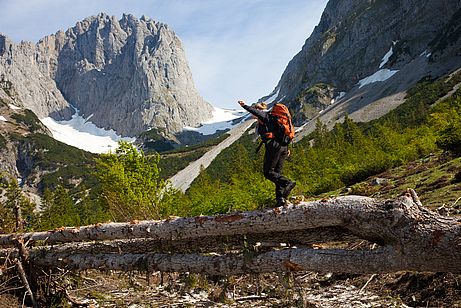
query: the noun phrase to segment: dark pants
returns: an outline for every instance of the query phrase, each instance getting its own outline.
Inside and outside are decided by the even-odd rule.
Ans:
[[[263,169],[265,177],[276,185],[276,199],[280,199],[283,194],[283,189],[290,181],[289,179],[281,175],[281,173],[285,160],[288,155],[288,146],[283,146],[273,140],[266,143],[265,149],[266,148],[264,159],[264,164]]]

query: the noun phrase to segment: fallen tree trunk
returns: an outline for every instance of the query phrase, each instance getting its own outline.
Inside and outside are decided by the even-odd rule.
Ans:
[[[53,244],[69,242],[96,241],[122,239],[148,238],[160,241],[171,241],[188,240],[206,237],[229,236],[252,234],[262,234],[270,232],[282,232],[334,226],[341,226],[342,220],[340,216],[332,215],[335,208],[331,207],[330,215],[325,215],[323,207],[313,206],[317,202],[305,204],[311,206],[303,206],[269,209],[258,211],[212,216],[203,216],[188,218],[177,218],[160,221],[135,221],[128,223],[110,223],[79,227],[59,228],[53,231],[3,235],[0,236],[0,247],[14,246],[19,237],[30,244],[37,242],[41,244]],[[371,198],[359,198],[355,204],[360,207],[362,202],[376,202]],[[354,200],[344,200],[345,203],[353,204]],[[326,203],[318,203],[319,206]],[[310,219],[316,217],[320,219]]]
[[[461,224],[459,219],[444,217],[424,209],[413,190],[406,195],[393,201],[382,201],[365,197],[350,196],[305,203],[299,205],[252,212],[157,221],[136,222],[125,224],[116,223],[78,228],[68,228],[58,231],[23,234],[25,240],[53,243],[92,240],[144,238],[165,243],[195,243],[207,247],[207,240],[220,237],[259,236],[263,234],[283,232],[298,232],[303,235],[303,230],[308,230],[310,234],[324,228],[337,228],[362,239],[377,243],[383,247],[366,251],[295,249],[280,250],[261,253],[247,253],[212,256],[197,253],[175,254],[155,253],[147,252],[142,254],[130,253],[92,253],[61,249],[56,253],[51,249],[36,254],[31,252],[31,262],[38,266],[66,266],[76,269],[96,268],[119,269],[139,269],[198,272],[220,274],[237,274],[245,272],[259,272],[285,270],[304,270],[355,273],[391,272],[399,270],[407,270],[449,272],[461,273]],[[6,235],[0,237],[0,245],[10,246],[18,235]]]
[[[206,253],[210,252],[225,253],[239,251],[244,247],[250,250],[260,250],[266,247],[283,247],[290,246],[305,247],[320,243],[339,242],[351,242],[360,240],[349,232],[340,228],[321,228],[310,230],[299,230],[288,232],[242,235],[211,237],[188,240],[170,241],[162,240],[144,239],[119,240],[86,242],[80,243],[68,243],[57,245],[49,245],[33,247],[30,248],[29,254],[34,255],[38,254],[42,255],[49,252],[58,253],[71,253],[90,254],[127,253],[136,254],[154,252],[191,253]],[[12,257],[18,257],[17,249],[4,249],[0,251],[0,258],[9,255]]]
[[[103,270],[137,270],[171,272],[182,272],[199,273],[213,275],[238,275],[248,273],[255,273],[293,271],[304,271],[354,273],[383,273],[404,270],[433,270],[429,267],[423,267],[409,266],[393,248],[387,247],[368,251],[356,250],[320,250],[299,248],[273,251],[257,254],[244,254],[208,255],[198,254],[164,254],[160,253],[144,254],[97,254],[93,255],[87,254],[75,254],[49,253],[32,261],[36,266],[47,268],[56,266],[72,270],[98,269]]]

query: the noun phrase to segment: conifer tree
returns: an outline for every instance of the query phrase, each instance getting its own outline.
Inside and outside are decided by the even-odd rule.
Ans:
[[[326,124],[322,123],[320,119],[318,118],[317,118],[314,132],[312,133],[313,137],[313,145],[316,147],[323,148],[327,146],[328,144],[327,135],[328,137],[328,130]]]
[[[0,204],[0,228],[6,232],[21,231],[28,227],[33,218],[33,212],[35,205],[26,198],[21,189],[16,179],[11,179],[10,181],[3,184],[3,187],[7,189],[5,193],[6,201]]]
[[[81,223],[79,214],[75,205],[67,190],[63,186],[58,186],[54,192],[47,189],[44,194],[42,210],[40,214],[38,228],[44,230],[48,230],[64,226],[79,226]]]

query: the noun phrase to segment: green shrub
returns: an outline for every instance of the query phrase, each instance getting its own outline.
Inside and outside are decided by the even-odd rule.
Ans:
[[[437,140],[437,145],[441,148],[452,152],[457,155],[461,155],[461,123],[451,125],[442,131],[440,132],[440,136]]]
[[[430,122],[437,132],[437,145],[441,148],[452,152],[457,155],[461,155],[461,90],[458,90],[455,95],[439,103],[434,109],[434,111],[431,115]]]
[[[40,121],[36,115],[30,110],[29,109],[25,109],[22,113],[15,113],[11,115],[11,118],[15,119],[18,123],[21,123],[28,127],[31,132],[36,132],[43,129],[43,127]]]
[[[95,175],[101,185],[101,201],[106,204],[114,220],[119,221],[129,221],[135,219],[158,219],[170,215],[171,204],[174,200],[175,195],[175,191],[168,187],[165,181],[159,178],[159,172],[158,167],[159,155],[154,155],[146,156],[143,152],[139,152],[134,146],[126,142],[120,142],[118,147],[115,153],[103,154],[96,160],[96,166]]]

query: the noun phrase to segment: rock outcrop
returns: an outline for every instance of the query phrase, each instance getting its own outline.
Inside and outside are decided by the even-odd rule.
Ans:
[[[51,116],[57,119],[68,118],[72,111],[71,106],[80,110],[80,114],[100,127],[111,129],[124,136],[135,136],[142,132],[152,128],[157,128],[169,133],[179,132],[184,126],[194,126],[211,117],[212,107],[202,99],[195,88],[182,45],[175,33],[164,24],[156,22],[143,16],[140,20],[131,15],[123,15],[122,19],[118,20],[105,14],[100,14],[77,23],[75,27],[43,38],[35,45],[29,43],[13,44],[4,36],[0,37],[0,73],[4,78],[13,83],[24,106],[31,109],[40,117]]]
[[[0,34],[0,98],[7,101],[12,100],[19,106],[30,109],[40,118],[46,117],[52,115],[56,118],[61,119],[65,119],[70,117],[73,111],[58,89],[54,80],[42,72],[37,65],[35,47],[32,43],[26,42],[21,42],[18,46],[5,36]]]
[[[400,79],[398,84],[373,89],[374,93],[381,93],[369,100],[365,89],[344,97],[343,101],[348,100],[351,107],[344,109],[349,113],[359,109],[377,99],[394,94],[406,89],[426,75],[439,76],[455,69],[461,64],[460,39],[460,11],[461,5],[460,1],[402,0],[329,0],[320,22],[306,41],[301,51],[291,60],[274,91],[266,99],[284,100],[297,115],[296,120],[298,125],[313,118],[314,114],[326,108],[325,101],[330,101],[342,92],[350,93],[351,89],[358,88],[358,82],[380,70],[399,71],[393,78]],[[314,103],[305,95],[311,95],[310,88],[325,84],[334,89],[327,100],[323,95],[318,96],[325,102]],[[418,58],[423,59],[416,63]]]

